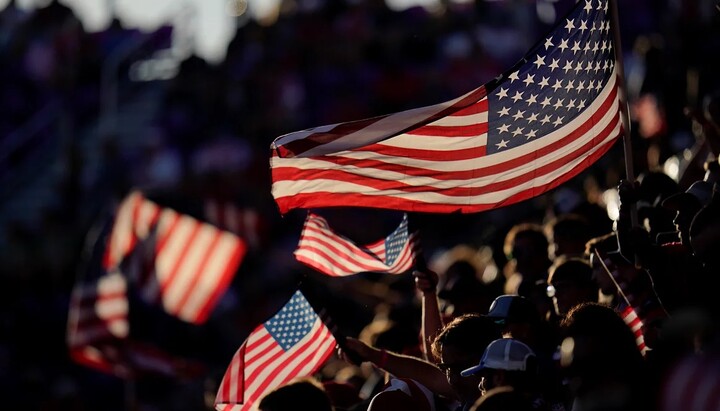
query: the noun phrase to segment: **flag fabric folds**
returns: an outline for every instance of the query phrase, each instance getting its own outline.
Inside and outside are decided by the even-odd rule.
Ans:
[[[311,306],[301,291],[296,291],[289,301],[274,316],[251,332],[232,359],[220,385],[215,402],[215,409],[219,411],[230,411],[251,410],[263,394],[295,378],[310,375],[320,368],[334,352],[336,341],[331,332]]]
[[[644,356],[648,348],[645,343],[644,336],[644,325],[642,321],[633,307],[628,305],[622,310],[620,314],[624,322],[629,326],[633,333],[635,337],[636,344],[638,348]]]
[[[324,218],[314,213],[308,213],[297,249],[294,253],[297,260],[329,276],[346,276],[364,272],[377,272],[393,274],[401,274],[413,267],[416,257],[417,245],[417,232],[410,233],[408,229],[408,216],[404,214],[401,223],[390,235],[385,238],[368,245],[360,247],[349,239],[334,232]]]
[[[238,236],[189,216],[161,206],[147,199],[140,192],[132,192],[120,205],[108,246],[104,264],[106,268],[119,267],[121,263],[126,263],[128,275],[137,281],[141,295],[149,302],[162,305],[167,312],[187,322],[199,324],[204,322],[226,289],[239,266],[246,251],[245,243]]]
[[[618,74],[612,40],[607,0],[585,0],[578,3],[519,63],[497,78],[454,100],[439,104],[363,120],[318,127],[278,137],[271,145],[272,193],[282,214],[292,209],[338,206],[368,207],[443,213],[458,212],[473,213],[508,205],[542,194],[575,176],[606,153],[622,133]]]

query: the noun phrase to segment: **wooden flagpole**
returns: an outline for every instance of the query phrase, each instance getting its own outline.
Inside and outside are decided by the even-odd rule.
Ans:
[[[631,183],[635,181],[631,135],[628,98],[624,70],[623,57],[619,24],[617,4],[617,0],[608,0],[611,15],[610,22],[613,35],[613,40],[616,65],[618,72],[618,80],[620,84],[621,96],[620,104],[623,106],[620,111],[623,127],[623,135],[624,151],[626,174],[626,180]],[[633,203],[630,209],[631,228],[638,226],[637,206]]]

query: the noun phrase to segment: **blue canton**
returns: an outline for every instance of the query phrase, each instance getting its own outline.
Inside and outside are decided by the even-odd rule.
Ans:
[[[496,80],[495,85],[488,84],[488,136],[486,152],[492,154],[516,147],[543,137],[566,124],[583,112],[598,95],[613,71],[614,62],[607,0],[584,0],[584,8],[580,4],[546,37],[533,48],[520,63]]]
[[[297,291],[286,305],[274,316],[264,324],[266,329],[276,341],[281,348],[286,351],[290,349],[309,333],[318,317],[308,302],[300,291]]]
[[[385,265],[392,266],[400,254],[408,240],[408,225],[407,214],[404,214],[403,218],[400,224],[393,233],[390,234],[385,240],[385,246],[386,258]]]

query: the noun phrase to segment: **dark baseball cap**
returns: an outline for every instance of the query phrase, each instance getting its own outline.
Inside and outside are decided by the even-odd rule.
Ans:
[[[501,295],[493,301],[489,309],[487,316],[499,324],[518,323],[522,322],[533,323],[539,321],[539,314],[533,303],[524,297],[517,295]]]

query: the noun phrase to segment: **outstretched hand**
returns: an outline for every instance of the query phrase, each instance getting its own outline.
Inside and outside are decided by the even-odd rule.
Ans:
[[[343,343],[338,346],[338,356],[347,362],[356,365],[360,365],[362,362],[369,361],[375,349],[363,342],[355,338],[350,337],[346,337]]]

